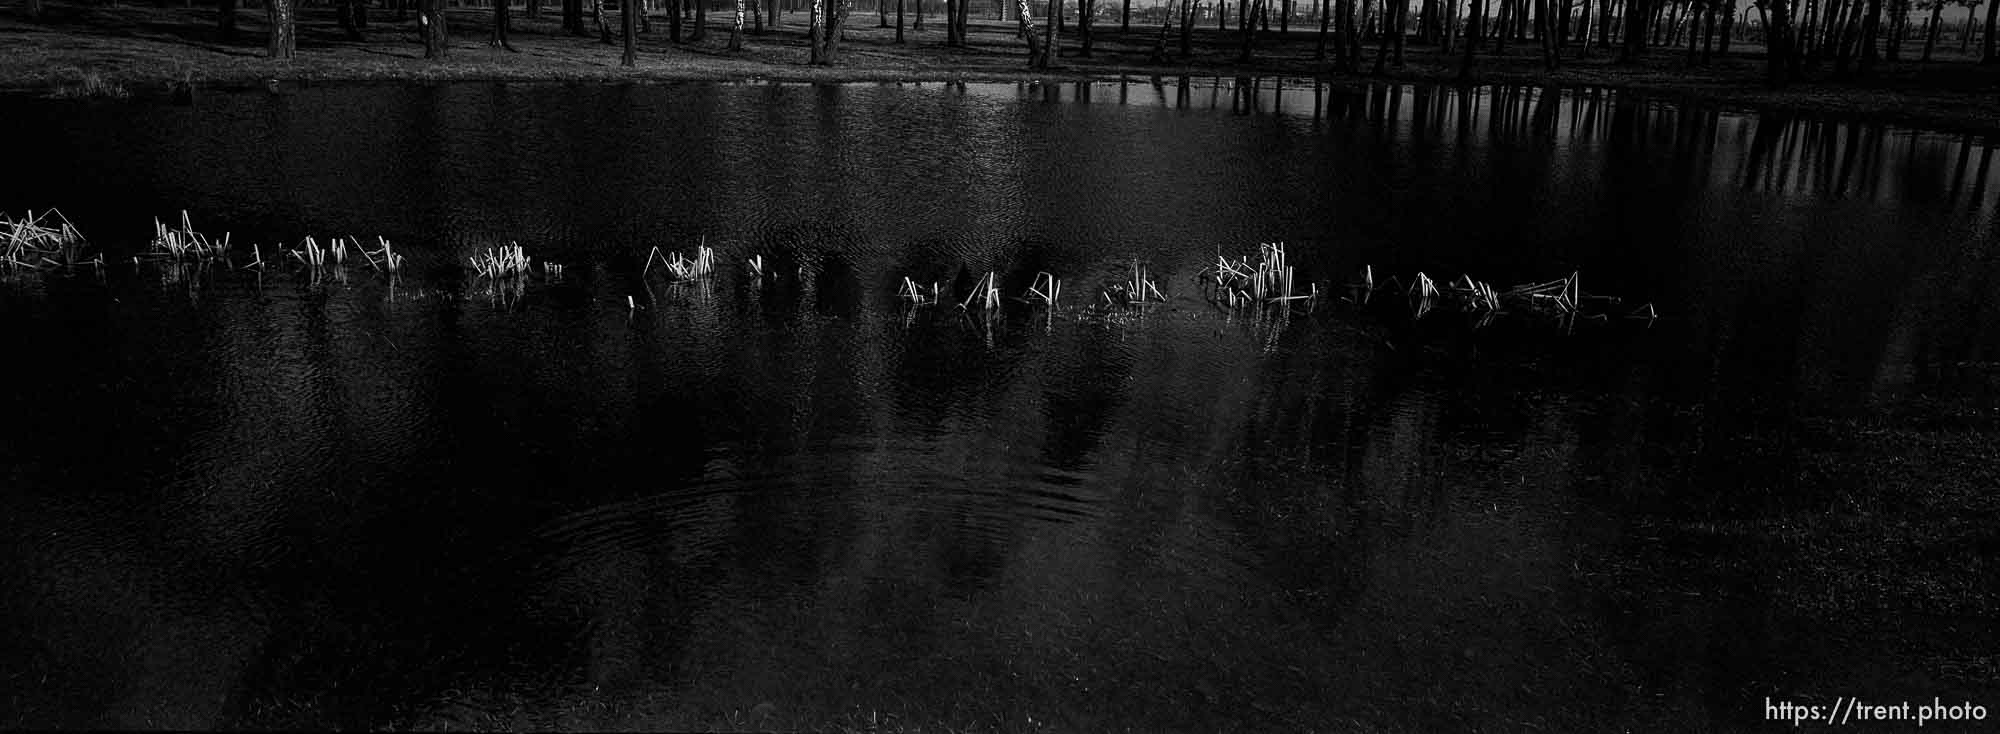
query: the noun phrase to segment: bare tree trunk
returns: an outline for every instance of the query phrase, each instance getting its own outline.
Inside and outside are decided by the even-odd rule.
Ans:
[[[442,60],[448,56],[449,44],[443,4],[443,0],[421,0],[418,22],[425,49],[425,59]],[[267,0],[267,2],[279,2],[288,0]]]
[[[1123,4],[1121,20],[1121,35],[1128,34],[1130,30],[1131,4],[1132,0],[1123,0]],[[1162,9],[1168,11],[1166,15],[1171,16],[1171,3],[1169,2],[1168,6]],[[36,3],[40,0],[34,0]]]
[[[1042,62],[1037,68],[1046,69],[1056,66],[1059,58],[1059,42],[1058,29],[1061,23],[1062,15],[1061,0],[1049,0],[1049,7],[1050,21],[1046,25],[1046,33],[1042,50]]]
[[[875,0],[878,13],[878,28],[890,28],[888,17],[888,3],[884,0]]]
[[[509,43],[508,34],[510,21],[508,0],[492,0],[494,20],[493,36],[490,42],[492,46],[499,47],[511,52],[519,52]],[[366,0],[346,0],[357,4]]]
[[[232,43],[236,40],[237,18],[237,0],[219,0],[218,27],[220,40],[225,43]]]
[[[1393,64],[1399,68],[1404,65],[1403,52],[1407,34],[1408,0],[1396,0],[1395,23],[1394,54]]]
[[[1080,44],[1077,56],[1090,58],[1093,48],[1093,30],[1095,10],[1095,0],[1078,0],[1079,9],[1077,26]]]
[[[895,43],[900,44],[905,43],[905,4],[906,0],[897,0],[896,5]]]
[[[827,63],[822,60],[823,52],[823,47],[821,43],[821,35],[822,31],[820,20],[823,6],[826,0],[812,0],[809,12],[808,39],[809,43],[809,64],[820,65]]]
[[[694,28],[688,39],[692,42],[700,42],[705,40],[707,31],[706,15],[708,0],[684,0],[694,4]]]
[[[1319,30],[1317,35],[1315,53],[1314,57],[1315,61],[1325,61],[1327,53],[1327,46],[1331,17],[1330,6],[1334,0],[1319,0],[1317,5],[1320,23]]]
[[[620,0],[621,24],[621,33],[623,37],[623,51],[621,59],[621,66],[630,67],[636,66],[637,6],[641,0]]]
[[[1933,52],[1939,33],[1938,25],[1945,0],[1931,0],[1929,20],[1926,27],[1926,37],[1924,49],[1921,59],[1922,62],[1931,62]]]
[[[1996,25],[1996,20],[2000,18],[2000,0],[1988,0],[1988,6],[1984,24],[1984,30],[1982,64],[1993,64],[2000,63],[2000,55],[1996,55],[1996,43],[1995,39]]]
[[[563,0],[562,7],[562,30],[578,36],[584,36],[588,35],[583,18],[583,0]],[[407,0],[399,0],[399,2],[407,2]]]
[[[1030,68],[1040,69],[1047,67],[1047,61],[1036,35],[1030,7],[1029,0],[1016,0],[1017,4],[1018,30],[1028,46],[1028,56]]]
[[[356,18],[357,10],[365,6],[361,0],[334,0],[336,8],[337,21],[345,38],[351,41],[358,41],[363,40]]]
[[[743,46],[743,39],[746,17],[746,0],[736,0],[731,33],[727,48],[731,51],[741,51]]]
[[[270,59],[293,59],[296,46],[296,32],[294,20],[295,11],[294,6],[295,0],[266,0],[267,16],[270,24],[269,39],[267,54]]]
[[[1788,66],[1798,50],[1793,44],[1787,5],[1787,0],[1764,0],[1764,4],[1769,6],[1769,20],[1766,30],[1767,56],[1767,83],[1774,88],[1782,87],[1788,79]]]
[[[946,44],[949,48],[961,45],[958,35],[958,27],[956,22],[957,6],[961,0],[945,0]]]

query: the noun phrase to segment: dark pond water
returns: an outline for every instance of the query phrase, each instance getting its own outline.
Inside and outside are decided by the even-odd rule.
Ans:
[[[1725,730],[1762,728],[1771,701],[1965,701],[1995,707],[2000,540],[2000,262],[1991,143],[1874,125],[1662,104],[1611,92],[1140,81],[1057,85],[340,86],[207,98],[199,109],[8,102],[5,116],[48,166],[0,178],[0,210],[59,206],[114,257],[102,274],[16,275],[0,284],[0,413],[0,727],[1030,730]],[[1361,268],[1517,283],[1583,272],[1583,289],[1656,304],[1662,319],[1571,323],[1514,313],[1482,326],[1447,308],[1414,320],[1397,297],[1258,316],[1213,308],[1193,279],[1216,256],[1283,240],[1299,273],[1333,294]],[[394,283],[358,267],[326,275],[128,262],[157,217],[180,212],[237,242],[296,242],[306,235],[388,236],[412,263]],[[965,285],[991,269],[1011,296],[1046,269],[1067,282],[1057,312],[1012,302],[991,319],[897,302],[902,276]],[[475,249],[511,240],[567,270],[498,288],[458,267]],[[704,286],[671,286],[643,257],[707,242],[726,267]],[[1087,304],[1139,259],[1172,300],[1138,310]],[[759,253],[779,276],[747,278],[742,261]]]

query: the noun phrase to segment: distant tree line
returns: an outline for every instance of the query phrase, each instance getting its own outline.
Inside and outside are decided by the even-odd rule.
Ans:
[[[1154,7],[1138,9],[1142,34],[1155,21],[1153,59],[1169,63],[1168,38],[1177,34],[1179,57],[1191,58],[1193,30],[1212,19],[1218,31],[1237,33],[1238,62],[1253,63],[1262,33],[1291,34],[1295,20],[1308,29],[1317,24],[1314,58],[1338,70],[1359,70],[1367,44],[1375,44],[1374,71],[1402,64],[1406,45],[1427,46],[1459,59],[1461,74],[1469,74],[1481,50],[1504,55],[1509,44],[1534,44],[1548,70],[1558,69],[1566,55],[1581,58],[1600,51],[1628,64],[1658,49],[1684,49],[1690,65],[1731,54],[1732,43],[1756,42],[1765,47],[1768,82],[1781,86],[1828,66],[1835,80],[1867,75],[1878,63],[1903,60],[1909,43],[1922,42],[1921,60],[1930,61],[1944,31],[1943,13],[1949,6],[1967,9],[1964,25],[1954,30],[1962,53],[1979,37],[1981,63],[1996,64],[1995,29],[2000,0],[1757,0],[1741,7],[1729,0],[1154,0]],[[740,50],[744,37],[778,31],[785,13],[805,11],[811,64],[833,64],[856,0],[519,0],[530,20],[543,16],[545,1],[560,17],[562,31],[614,43],[622,37],[625,65],[636,64],[635,36],[651,31],[654,12],[664,14],[670,43],[701,42],[709,31],[708,11],[720,7],[733,11],[728,49]],[[1098,25],[1116,20],[1120,35],[1132,33],[1133,0],[868,0],[880,28],[895,28],[895,43],[905,43],[905,18],[919,32],[931,17],[944,24],[945,46],[965,46],[973,5],[1003,24],[1012,17],[1032,68],[1049,68],[1061,52],[1061,33],[1073,25],[1078,40],[1073,56],[1092,56]],[[362,41],[372,8],[393,13],[396,23],[408,23],[413,9],[426,58],[441,59],[449,52],[446,7],[492,7],[492,45],[513,51],[509,36],[513,0],[329,0],[347,37]],[[288,59],[296,52],[295,9],[306,0],[251,0],[263,4],[270,23],[268,54]],[[235,41],[237,0],[217,0],[221,37]],[[28,16],[40,17],[43,0],[24,0]],[[1038,30],[1033,14],[1039,9],[1048,21]],[[1982,4],[1986,8],[1980,28],[1973,23]],[[609,15],[618,15],[615,35]]]

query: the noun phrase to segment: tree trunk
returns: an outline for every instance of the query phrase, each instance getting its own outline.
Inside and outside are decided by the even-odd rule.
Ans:
[[[424,44],[426,59],[441,60],[448,56],[449,46],[443,0],[422,0],[419,10],[419,25]],[[288,2],[291,0],[267,0],[267,2]]]
[[[1988,0],[1988,6],[1984,24],[1982,64],[1989,64],[2000,63],[2000,56],[1996,56],[1996,43],[1995,39],[1996,25],[1996,20],[2000,18],[2000,0]]]
[[[962,0],[945,0],[946,46],[953,47],[960,46],[961,42],[958,36],[958,27],[956,21],[958,5]]]
[[[822,55],[824,65],[831,65],[836,63],[839,43],[842,39],[844,22],[852,6],[852,0],[828,0],[825,4],[828,17],[823,32],[823,41],[826,49]]]
[[[1253,60],[1254,37],[1256,29],[1256,24],[1254,14],[1254,7],[1260,7],[1265,0],[1245,0],[1239,5],[1239,9],[1249,9],[1239,16],[1239,32],[1241,40],[1238,63],[1249,63]]]
[[[1787,0],[1763,0],[1763,5],[1769,6],[1769,18],[1766,29],[1767,57],[1767,83],[1773,88],[1780,88],[1787,82],[1790,59],[1797,50],[1793,43],[1788,12]]]
[[[958,12],[955,17],[959,40],[961,46],[969,46],[969,20],[971,0],[960,0]],[[844,0],[850,4],[853,0]]]
[[[1621,64],[1632,62],[1644,56],[1647,37],[1646,19],[1651,15],[1650,0],[1627,0],[1623,23],[1624,27],[1624,41],[1620,57]]]
[[[541,0],[527,0],[526,7],[527,18],[532,21],[540,18]],[[366,7],[364,1],[364,8]]]
[[[1400,69],[1404,64],[1403,52],[1407,34],[1407,26],[1408,4],[1407,0],[1395,0],[1396,8],[1394,17],[1395,21],[1394,55],[1393,64]]]
[[[1047,69],[1057,65],[1059,57],[1059,27],[1061,23],[1062,13],[1061,0],[1050,0],[1048,5],[1051,18],[1046,25],[1045,36],[1042,49],[1042,61],[1038,68]]]
[[[350,41],[359,41],[363,40],[356,18],[357,10],[364,7],[362,0],[334,0],[338,24],[345,38]]]
[[[1480,0],[1469,0],[1469,12],[1464,33],[1463,53],[1460,70],[1458,76],[1460,80],[1470,79],[1475,53],[1484,23],[1482,22],[1485,9]]]
[[[1196,8],[1193,0],[1182,0],[1181,7],[1182,15],[1179,32],[1179,56],[1184,59],[1191,57],[1191,39],[1192,31],[1196,22]]]
[[[896,0],[895,43],[900,44],[905,43],[905,4],[906,0]]]
[[[1124,0],[1123,4],[1121,20],[1121,35],[1129,33],[1130,28],[1131,6],[1131,0]],[[1170,16],[1172,8],[1169,6],[1162,9],[1168,11],[1165,15]]]
[[[1861,44],[1858,73],[1862,75],[1869,73],[1880,55],[1879,44],[1881,34],[1882,0],[1869,0],[1864,21],[1865,25],[1861,40]]]
[[[1938,26],[1942,9],[1946,0],[1932,0],[1930,16],[1926,28],[1926,37],[1924,49],[1921,59],[1922,62],[1930,62],[1939,32]]]
[[[1034,69],[1046,68],[1047,62],[1036,36],[1030,8],[1029,0],[1017,0],[1017,22],[1020,35],[1025,41],[1028,47],[1028,54],[1029,66]]]
[[[295,13],[294,4],[297,0],[266,0],[267,16],[270,26],[267,54],[270,59],[293,59],[296,43],[294,17]]]
[[[687,0],[669,0],[667,9],[668,13],[669,39],[671,43],[678,44],[683,42],[685,21],[684,4]]]
[[[741,51],[743,47],[743,36],[745,31],[746,15],[746,0],[736,0],[731,33],[727,48],[731,51]]]
[[[236,39],[236,28],[237,0],[218,0],[218,28],[220,39],[223,43],[233,43]]]
[[[1327,9],[1334,0],[1319,0],[1316,6],[1318,10],[1320,25],[1317,36],[1314,60],[1319,61],[1326,60],[1328,36],[1330,28],[1331,14]]]
[[[1095,8],[1095,0],[1078,0],[1079,10],[1077,28],[1080,43],[1077,56],[1084,57],[1091,57],[1093,48],[1093,31]]]
[[[508,33],[510,21],[509,12],[509,2],[505,0],[492,0],[494,21],[493,36],[490,42],[492,46],[499,47],[511,52],[518,52],[509,42]],[[365,0],[346,0],[357,4]]]
[[[820,22],[823,6],[826,0],[812,0],[809,12],[808,40],[809,44],[809,65],[821,65],[825,63],[822,59],[824,50],[821,41],[822,28]]]
[[[562,30],[580,36],[588,35],[583,18],[583,0],[563,0],[562,7]]]
[[[888,17],[888,3],[884,0],[876,0],[878,15],[878,28],[890,28]]]
[[[636,66],[637,7],[640,0],[620,0],[621,28],[623,51],[621,58],[621,66],[630,67]]]

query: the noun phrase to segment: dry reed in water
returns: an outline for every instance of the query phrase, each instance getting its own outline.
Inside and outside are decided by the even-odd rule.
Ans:
[[[10,270],[21,269],[35,270],[44,267],[60,268],[84,265],[101,266],[103,262],[101,254],[87,260],[83,256],[83,249],[87,243],[80,233],[59,210],[51,209],[39,214],[31,210],[19,220],[0,213],[0,239],[5,239],[4,252],[0,252],[0,265]]]

